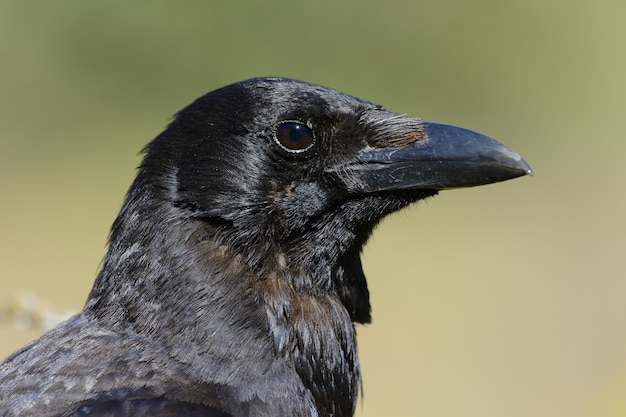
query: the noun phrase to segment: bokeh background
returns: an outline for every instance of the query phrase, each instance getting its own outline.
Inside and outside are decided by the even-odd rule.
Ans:
[[[251,76],[280,75],[330,86],[381,104],[394,111],[468,127],[496,137],[521,153],[534,167],[537,176],[473,189],[450,191],[384,220],[365,249],[363,259],[372,294],[374,324],[358,328],[365,394],[356,415],[367,416],[613,417],[626,415],[626,174],[624,170],[626,102],[626,2],[621,0],[577,1],[551,0],[487,1],[279,1],[89,2],[69,0],[50,2],[11,0],[0,2],[0,356],[4,356],[41,333],[40,319],[29,322],[28,311],[48,317],[80,309],[90,289],[104,251],[107,234],[139,162],[139,150],[165,126],[176,111],[207,91]]]

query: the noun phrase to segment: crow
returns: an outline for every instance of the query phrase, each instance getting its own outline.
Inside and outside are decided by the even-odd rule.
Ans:
[[[154,416],[235,416],[343,417],[353,415],[361,380],[355,340],[355,324],[371,322],[368,290],[359,252],[382,217],[445,189],[483,185],[533,173],[519,154],[487,136],[465,129],[393,113],[382,107],[329,88],[284,78],[258,78],[235,83],[202,96],[177,114],[167,128],[144,148],[144,158],[112,228],[103,264],[83,310],[14,354],[0,364],[0,416]]]

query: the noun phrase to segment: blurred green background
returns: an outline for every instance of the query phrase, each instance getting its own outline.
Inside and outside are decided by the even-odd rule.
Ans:
[[[207,91],[245,78],[267,75],[287,76],[333,87],[386,106],[390,110],[472,128],[497,138],[520,152],[534,167],[537,176],[473,189],[452,191],[388,218],[377,230],[362,255],[372,294],[374,324],[358,329],[365,392],[357,416],[583,416],[626,416],[626,193],[624,187],[626,92],[626,1],[401,1],[278,1],[88,2],[73,0],[41,2],[9,0],[0,3],[0,302],[5,315],[0,327],[0,356],[5,356],[38,334],[38,329],[19,330],[10,317],[25,289],[59,310],[79,310],[90,289],[104,251],[107,234],[139,162],[138,151],[165,126],[176,111]]]

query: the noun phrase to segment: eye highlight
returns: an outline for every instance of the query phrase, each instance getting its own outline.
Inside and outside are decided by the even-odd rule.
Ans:
[[[312,129],[306,125],[295,121],[289,121],[281,123],[276,129],[275,136],[276,142],[284,149],[290,152],[297,153],[303,152],[310,148],[313,144],[315,139]]]

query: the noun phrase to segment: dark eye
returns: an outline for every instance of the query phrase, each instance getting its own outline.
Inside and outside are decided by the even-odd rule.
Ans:
[[[313,131],[307,126],[298,122],[284,122],[278,126],[275,133],[275,138],[278,144],[285,149],[291,152],[303,152],[312,146],[314,141]]]

